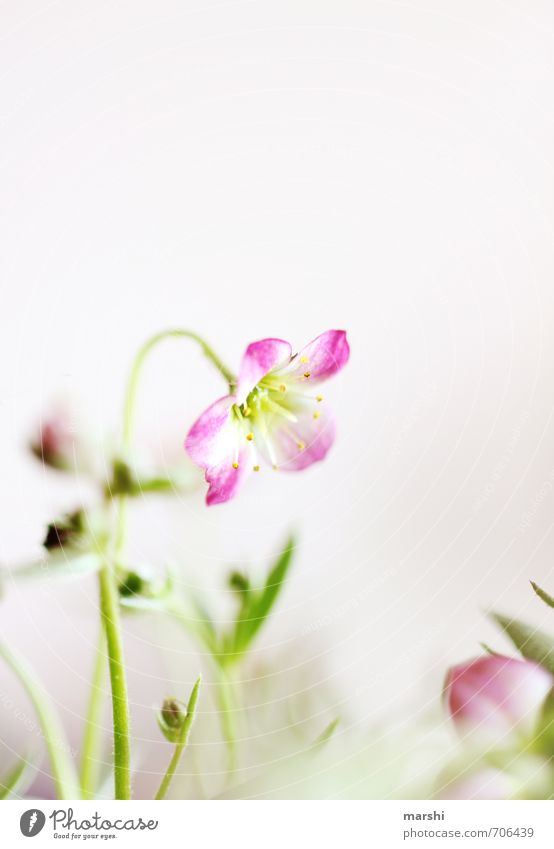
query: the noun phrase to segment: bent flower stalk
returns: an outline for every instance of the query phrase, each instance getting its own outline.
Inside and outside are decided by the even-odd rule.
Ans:
[[[275,470],[300,471],[325,458],[334,440],[335,428],[331,413],[325,405],[319,386],[342,369],[349,359],[349,347],[344,330],[329,330],[316,338],[297,354],[293,354],[289,343],[281,339],[269,338],[251,343],[244,354],[234,392],[217,400],[198,418],[186,437],[185,448],[192,460],[204,470],[209,487],[206,500],[208,505],[226,502],[236,495],[250,472],[259,472],[264,463]]]

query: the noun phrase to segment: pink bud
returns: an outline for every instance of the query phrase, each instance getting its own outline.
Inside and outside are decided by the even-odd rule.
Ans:
[[[32,441],[31,448],[34,455],[45,464],[57,469],[66,470],[72,466],[72,455],[75,439],[70,419],[66,414],[57,413],[42,421],[37,438]]]
[[[543,703],[554,683],[552,675],[542,667],[532,662],[498,655],[491,655],[478,658],[449,670],[446,677],[444,695],[452,718],[458,730],[465,735],[470,733],[489,743],[499,743],[501,738],[516,729],[524,733],[530,733],[536,724]]]

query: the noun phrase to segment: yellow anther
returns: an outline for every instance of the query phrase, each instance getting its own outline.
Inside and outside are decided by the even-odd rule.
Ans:
[[[320,411],[316,410],[313,414],[313,417],[316,421],[321,415]]]
[[[307,371],[305,371],[303,376],[307,379],[311,376],[311,372]]]
[[[249,441],[252,441],[254,438],[254,434],[251,432],[250,432],[246,435],[246,439]]]
[[[301,451],[305,449],[305,443],[301,441],[300,440],[297,444],[298,449]]]
[[[323,396],[321,395],[317,395],[316,398],[317,402],[322,402],[323,400]]]
[[[260,470],[260,466],[258,465],[254,465],[253,467],[253,471],[255,472],[259,472]]]
[[[232,465],[233,469],[235,469],[235,470],[239,468],[239,463],[235,462]]]
[[[284,393],[285,391],[286,393],[287,388],[286,384],[282,383],[279,386],[279,390]]]
[[[279,468],[277,464],[273,464],[272,466],[273,470],[278,470],[278,468]]]
[[[243,408],[243,415],[246,417],[250,416],[251,412],[251,409],[245,404]]]
[[[308,363],[309,362],[309,358],[308,357],[304,355],[305,356],[301,356],[299,361],[304,364]]]

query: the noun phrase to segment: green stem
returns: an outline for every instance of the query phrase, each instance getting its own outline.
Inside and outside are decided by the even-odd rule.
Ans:
[[[186,710],[186,715],[176,745],[175,750],[159,788],[155,798],[157,800],[161,800],[165,798],[168,789],[173,778],[183,752],[187,744],[190,732],[194,719],[199,689],[201,681],[201,676],[199,676],[195,683],[188,702]]]
[[[236,768],[236,750],[235,703],[233,684],[226,670],[219,667],[218,671],[217,688],[217,698],[221,727],[223,736],[227,749],[227,768],[229,773],[233,773]]]
[[[203,353],[219,371],[232,389],[236,383],[236,377],[224,364],[209,344],[200,335],[185,329],[176,328],[163,331],[151,337],[140,349],[134,361],[129,379],[124,409],[123,448],[124,453],[128,452],[131,446],[134,426],[134,415],[137,391],[143,365],[149,353],[161,342],[169,338],[188,338],[197,343],[201,348]]]
[[[102,630],[98,644],[95,661],[82,748],[81,767],[80,773],[82,797],[87,800],[94,798],[98,777],[100,763],[99,752],[102,736],[102,730],[101,719],[104,700],[104,681],[106,661],[106,648],[104,630]]]
[[[114,574],[109,563],[105,563],[99,572],[100,590],[100,603],[106,638],[111,686],[114,739],[114,775],[116,799],[131,799],[130,742],[130,724],[128,698],[121,632],[119,602],[119,596]]]
[[[113,560],[111,564],[105,563],[99,574],[102,615],[106,634],[112,695],[112,706],[114,730],[114,765],[116,798],[127,799],[131,794],[130,767],[130,727],[127,689],[120,624],[118,590],[116,580],[117,567],[125,544],[127,517],[127,499],[122,495],[119,500],[116,522]],[[149,353],[161,342],[168,338],[188,338],[198,343],[204,353],[222,374],[231,389],[235,383],[235,377],[226,367],[212,349],[199,335],[185,329],[170,329],[152,336],[140,349],[133,363],[127,387],[124,406],[122,449],[124,457],[130,453],[133,436],[136,399],[142,368]]]
[[[55,708],[31,667],[16,654],[4,645],[0,643],[0,654],[15,674],[26,691],[37,714],[44,738],[50,762],[56,790],[57,798],[61,800],[75,800],[80,798],[79,785],[76,770],[70,754],[70,748],[66,738],[62,724]]]

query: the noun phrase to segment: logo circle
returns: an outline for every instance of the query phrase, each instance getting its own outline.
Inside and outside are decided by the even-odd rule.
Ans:
[[[22,834],[27,837],[33,837],[39,834],[45,824],[46,819],[45,815],[41,810],[35,809],[30,809],[23,813],[20,819],[20,829]]]

